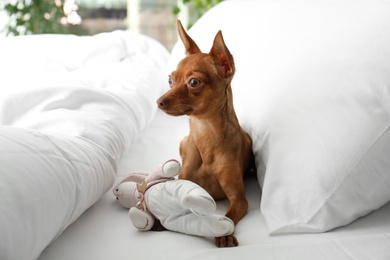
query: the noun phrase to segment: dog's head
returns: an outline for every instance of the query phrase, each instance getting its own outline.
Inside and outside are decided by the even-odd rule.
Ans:
[[[207,113],[212,113],[217,109],[221,109],[225,104],[227,100],[227,96],[231,94],[230,83],[235,71],[234,60],[225,44],[221,31],[216,34],[212,47],[209,53],[202,53],[197,45],[188,35],[178,20],[178,29],[179,35],[184,45],[186,53],[186,57],[180,61],[176,69],[169,76],[169,84],[171,89],[161,97],[157,101],[159,108],[168,114],[176,116],[181,115],[192,115],[201,116]]]

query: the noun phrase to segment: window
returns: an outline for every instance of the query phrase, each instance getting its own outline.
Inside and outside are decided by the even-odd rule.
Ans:
[[[177,0],[78,0],[79,9],[78,12],[83,19],[78,30],[77,34],[94,34],[107,31],[111,31],[119,29],[131,29],[152,37],[163,44],[170,50],[177,39],[176,22],[177,17],[173,13],[173,8],[177,5]]]

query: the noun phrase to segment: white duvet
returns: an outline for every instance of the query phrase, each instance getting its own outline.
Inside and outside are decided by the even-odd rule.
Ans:
[[[158,43],[151,39],[131,32],[118,32],[87,37],[43,35],[2,39],[0,43],[0,229],[0,259],[36,259],[44,248],[89,207],[97,201],[113,184],[118,163],[122,155],[137,138],[139,133],[148,126],[156,111],[155,101],[162,92],[165,79],[164,68],[169,53]]]

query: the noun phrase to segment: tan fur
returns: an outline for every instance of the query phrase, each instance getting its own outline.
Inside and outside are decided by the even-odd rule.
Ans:
[[[245,214],[248,208],[243,179],[243,175],[247,167],[252,154],[252,142],[248,134],[243,131],[238,122],[233,105],[231,81],[235,71],[234,60],[224,42],[221,31],[215,36],[213,46],[208,54],[202,53],[196,44],[187,34],[178,20],[178,28],[180,37],[185,47],[187,56],[178,64],[177,68],[170,76],[171,89],[157,100],[160,109],[172,116],[190,115],[190,133],[181,141],[180,152],[182,159],[182,168],[179,174],[179,178],[193,181],[203,187],[216,199],[228,198],[230,205],[226,214],[236,225]],[[216,238],[217,247],[230,247],[239,245],[236,238],[233,234],[229,236]]]

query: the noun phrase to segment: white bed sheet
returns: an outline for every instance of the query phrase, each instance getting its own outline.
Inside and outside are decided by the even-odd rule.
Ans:
[[[390,203],[349,225],[329,232],[318,234],[302,234],[270,236],[260,209],[261,192],[255,176],[248,176],[246,180],[247,195],[249,202],[249,209],[247,215],[238,224],[235,232],[241,244],[235,248],[215,248],[213,239],[190,236],[169,231],[161,232],[139,232],[132,225],[128,216],[128,212],[117,203],[111,191],[107,192],[98,202],[91,207],[42,253],[38,260],[60,260],[81,259],[85,260],[114,259],[118,260],[133,259],[250,259],[314,259],[319,260],[323,259],[384,260],[390,259]],[[145,131],[121,161],[117,178],[117,182],[131,172],[148,172],[156,165],[170,158],[179,158],[178,147],[180,140],[188,133],[188,122],[186,117],[169,117],[159,111],[150,127]],[[218,212],[223,213],[228,205],[227,201],[218,201]]]

